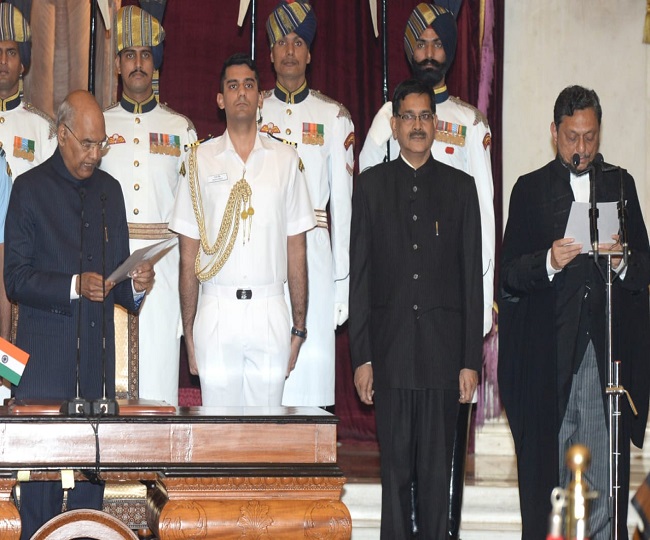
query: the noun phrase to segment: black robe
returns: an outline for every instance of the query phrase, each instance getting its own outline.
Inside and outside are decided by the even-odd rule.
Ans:
[[[520,500],[524,539],[542,539],[546,537],[551,490],[558,485],[558,435],[571,388],[571,378],[589,340],[594,342],[603,389],[607,385],[605,294],[605,284],[592,258],[585,254],[577,257],[550,281],[547,274],[546,258],[553,241],[564,237],[573,196],[569,171],[556,159],[540,169],[520,178],[512,191],[508,221],[503,242],[499,302],[499,387],[514,439],[518,462]],[[650,282],[650,250],[633,178],[624,170],[622,175],[628,214],[629,245],[632,253],[624,280],[616,279],[613,289],[613,358],[621,360],[620,381],[630,393],[639,411],[638,418],[633,416],[625,398],[621,398],[622,418],[621,445],[622,470],[629,469],[629,441],[642,446],[648,411],[650,330],[647,287]],[[616,170],[604,173],[597,181],[597,202],[619,200],[621,174]],[[628,476],[623,477],[621,520],[624,528],[627,511]],[[603,390],[603,408],[607,411],[605,394]]]

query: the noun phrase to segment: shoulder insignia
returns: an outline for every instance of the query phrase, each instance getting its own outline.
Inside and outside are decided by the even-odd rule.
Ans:
[[[275,141],[292,147],[296,149],[297,149],[298,145],[297,143],[280,137],[275,134],[275,133],[279,133],[279,130],[276,132],[269,130],[265,131],[265,132],[269,138]]]
[[[474,118],[473,125],[478,125],[479,123],[483,123],[485,127],[489,129],[489,126],[487,118],[484,114],[475,107],[462,100],[458,97],[450,96],[450,100],[455,103],[463,107],[470,109],[474,113]]]
[[[319,90],[310,89],[310,93],[313,97],[322,101],[328,103],[335,105],[339,108],[337,118],[343,117],[348,119],[348,120],[352,121],[351,115],[347,108],[339,102],[323,94]]]
[[[192,121],[186,116],[170,108],[170,107],[163,103],[159,103],[160,108],[165,111],[174,114],[183,118],[187,121],[188,125],[188,132],[191,131],[197,132],[196,131],[195,127]]]
[[[29,112],[33,113],[47,121],[49,125],[49,133],[48,138],[53,138],[56,133],[56,126],[52,118],[44,112],[28,102],[23,102],[24,109]]]
[[[355,141],[355,136],[354,132],[351,132],[346,138],[344,142],[344,146],[347,151],[350,147],[350,146],[354,147]]]
[[[199,139],[189,144],[185,144],[183,150],[186,152],[191,149],[199,146],[203,143],[213,139],[213,137],[210,133],[207,137],[203,139]]]
[[[262,96],[264,100],[265,99],[270,98],[273,94],[273,90],[266,90],[262,92]]]
[[[489,131],[485,134],[485,135],[482,143],[485,150],[486,150],[490,147],[491,143],[491,135]]]

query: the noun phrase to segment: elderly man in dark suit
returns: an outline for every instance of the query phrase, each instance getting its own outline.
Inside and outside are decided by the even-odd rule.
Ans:
[[[430,86],[416,80],[405,81],[395,89],[391,127],[401,149],[398,159],[376,166],[359,175],[353,199],[351,239],[350,337],[355,386],[362,402],[376,406],[377,433],[380,446],[382,489],[382,540],[410,539],[411,482],[418,479],[419,535],[423,538],[446,538],[448,497],[452,448],[459,403],[469,402],[476,387],[482,358],[482,273],[480,212],[475,184],[470,175],[436,161],[430,154],[436,127],[435,100]]]
[[[5,228],[5,283],[8,297],[18,303],[20,312],[16,344],[31,355],[19,385],[12,390],[16,399],[70,400],[76,395],[76,365],[78,332],[80,337],[80,392],[83,399],[92,400],[102,398],[102,337],[106,338],[107,397],[114,397],[114,339],[113,306],[116,302],[133,311],[137,310],[147,289],[151,286],[154,274],[150,263],[143,263],[134,271],[132,278],[116,285],[103,279],[130,255],[124,203],[119,182],[96,167],[107,144],[102,111],[92,95],[84,91],[76,91],[69,95],[59,108],[57,123],[58,148],[50,159],[16,179],[11,195]],[[21,484],[21,502],[22,538],[30,538],[39,526],[61,511],[63,493],[59,483],[28,482]],[[101,508],[103,488],[80,481],[68,496],[68,508]]]

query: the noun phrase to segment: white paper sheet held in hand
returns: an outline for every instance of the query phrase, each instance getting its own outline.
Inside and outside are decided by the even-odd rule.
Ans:
[[[107,280],[116,284],[128,278],[137,265],[144,261],[149,261],[154,264],[170,251],[177,242],[177,237],[173,237],[162,241],[150,246],[139,249],[133,252],[107,279]]]
[[[566,238],[574,238],[576,244],[582,244],[582,248],[581,253],[588,253],[591,249],[590,225],[589,216],[590,203],[577,202],[575,200],[572,204],[564,236]],[[603,202],[597,204],[598,212],[598,238],[600,244],[610,244],[614,242],[611,235],[618,234],[619,226],[617,202]]]

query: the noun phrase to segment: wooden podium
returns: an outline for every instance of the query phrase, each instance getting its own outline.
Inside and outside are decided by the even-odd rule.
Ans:
[[[0,407],[0,538],[19,540],[21,519],[10,495],[19,471],[29,471],[30,479],[60,481],[62,470],[73,470],[77,481],[86,481],[81,471],[99,472],[103,479],[121,482],[141,481],[147,486],[147,521],[150,529],[161,539],[269,538],[280,539],[304,538],[342,540],[351,538],[351,517],[340,497],[345,480],[336,462],[336,417],[318,408],[180,408],[168,414],[135,414],[136,409],[122,405],[120,417],[100,419],[66,418],[57,414],[35,415],[26,410],[11,415],[6,407]],[[98,424],[96,438],[92,423]]]

